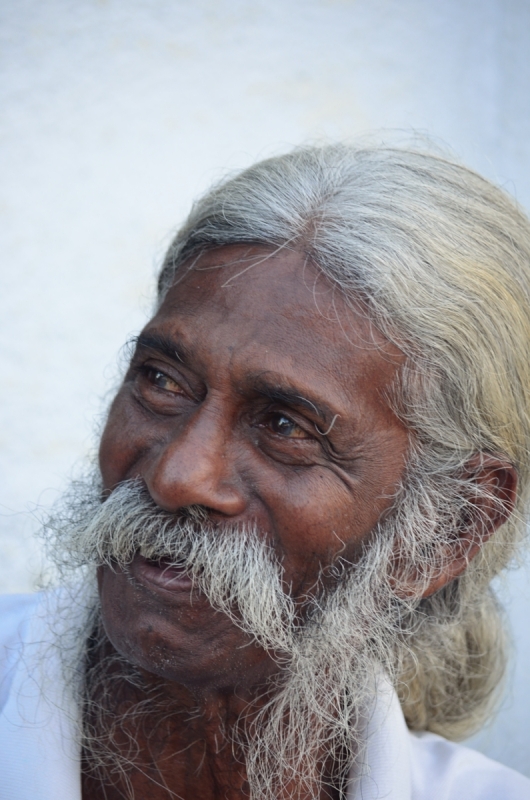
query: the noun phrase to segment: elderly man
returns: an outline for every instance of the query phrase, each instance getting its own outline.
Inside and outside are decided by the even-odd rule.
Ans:
[[[332,146],[305,149],[258,164],[214,189],[198,203],[168,251],[160,276],[156,313],[135,341],[130,365],[107,418],[96,475],[76,484],[47,525],[51,551],[61,570],[63,588],[34,597],[4,599],[0,737],[0,795],[11,800],[224,799],[519,800],[530,797],[529,780],[453,742],[478,728],[490,713],[504,665],[502,624],[490,581],[512,558],[523,533],[530,486],[530,223],[503,193],[475,174],[439,156],[393,148]]]

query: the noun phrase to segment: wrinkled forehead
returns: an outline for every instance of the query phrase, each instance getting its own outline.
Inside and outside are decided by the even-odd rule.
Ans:
[[[374,323],[366,305],[359,296],[348,297],[301,252],[284,248],[276,250],[252,245],[236,245],[210,250],[182,267],[175,282],[168,292],[152,324],[158,329],[171,330],[186,345],[217,353],[221,366],[226,348],[232,350],[249,368],[280,371],[297,379],[313,376],[318,383],[333,378],[334,384],[348,393],[350,388],[363,384],[383,389],[391,383],[404,359],[402,352],[381,333]]]
[[[347,339],[369,349],[387,350],[390,357],[401,357],[401,352],[397,346],[391,344],[375,324],[368,305],[358,293],[347,293],[321,271],[305,253],[286,247],[273,248],[260,245],[245,244],[223,246],[208,250],[181,265],[176,274],[174,283],[160,302],[182,314],[185,305],[190,313],[207,313],[207,307],[213,304],[224,310],[234,306],[235,298],[252,299],[252,313],[256,313],[257,304],[264,315],[303,320],[314,328],[323,327],[328,323],[335,323]],[[239,312],[245,317],[245,307],[240,307]]]

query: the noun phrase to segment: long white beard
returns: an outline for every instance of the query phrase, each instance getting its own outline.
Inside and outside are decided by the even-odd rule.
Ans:
[[[301,619],[299,607],[284,589],[281,560],[257,529],[225,525],[220,529],[208,523],[205,513],[191,507],[181,518],[157,508],[141,482],[123,482],[102,504],[98,484],[93,480],[72,488],[70,503],[48,523],[56,562],[71,566],[118,563],[126,567],[138,552],[150,559],[160,559],[184,568],[215,609],[222,611],[266,649],[278,654],[282,668],[268,703],[248,724],[242,723],[246,767],[252,800],[274,800],[305,795],[318,797],[323,784],[344,785],[344,778],[362,757],[362,714],[368,709],[381,666],[392,664],[392,650],[396,637],[396,618],[386,576],[393,550],[393,535],[375,535],[361,560],[353,565],[338,560],[332,565],[325,565],[328,585],[306,601]]]

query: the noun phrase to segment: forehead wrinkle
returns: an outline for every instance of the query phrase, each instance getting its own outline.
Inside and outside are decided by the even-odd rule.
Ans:
[[[199,322],[202,318],[216,335],[206,339],[206,345],[213,351],[219,346],[231,353],[224,363],[235,379],[245,380],[245,372],[274,372],[281,381],[277,386],[290,382],[289,391],[322,406],[321,394],[329,396],[328,386],[324,385],[324,393],[317,390],[332,377],[332,392],[342,407],[334,409],[329,419],[335,414],[344,415],[344,407],[359,406],[358,389],[365,388],[378,405],[386,402],[385,392],[370,391],[370,377],[374,374],[384,391],[394,378],[397,359],[388,348],[391,344],[374,325],[370,315],[360,299],[352,305],[353,298],[345,298],[301,252],[297,254],[302,263],[278,262],[278,255],[259,247],[254,253],[251,247],[240,247],[229,253],[216,253],[203,263],[204,267],[222,265],[223,255],[231,256],[224,261],[227,266],[239,260],[254,264],[257,255],[271,261],[272,273],[263,271],[263,265],[228,286],[221,283],[222,278],[213,278],[215,271],[188,273],[186,283],[164,310],[166,319],[195,316]],[[248,278],[257,299],[264,292],[263,302],[252,302],[248,308]],[[286,275],[290,291],[287,297],[282,283]],[[202,348],[199,323],[197,347]],[[228,324],[227,335],[222,331],[225,320]],[[274,278],[279,267],[280,281]],[[395,356],[401,353],[394,345]],[[292,282],[298,270],[298,279]]]

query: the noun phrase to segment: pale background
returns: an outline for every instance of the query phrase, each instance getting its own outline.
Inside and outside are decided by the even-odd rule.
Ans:
[[[73,0],[0,0],[1,291],[0,296],[0,591],[32,591],[40,563],[40,550],[30,537],[38,525],[34,509],[49,505],[92,445],[93,422],[116,375],[116,356],[123,341],[143,324],[151,301],[152,278],[170,234],[189,208],[191,200],[226,172],[309,139],[347,137],[382,126],[427,131],[449,144],[462,159],[515,194],[523,206],[530,209],[530,0]],[[530,667],[530,569],[511,574],[503,591],[512,621],[516,651],[510,691],[496,723],[473,743],[485,752],[530,775],[530,686],[526,675]]]

